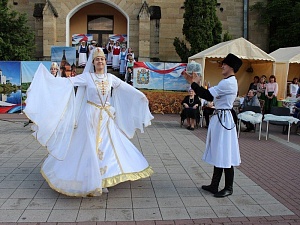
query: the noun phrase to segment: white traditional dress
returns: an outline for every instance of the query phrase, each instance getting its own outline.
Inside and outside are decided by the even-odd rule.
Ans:
[[[41,168],[41,173],[53,189],[61,193],[71,196],[101,195],[103,188],[110,187],[122,182],[130,180],[132,181],[150,176],[153,172],[147,161],[135,146],[127,139],[133,137],[137,128],[143,132],[143,127],[150,125],[153,118],[149,110],[148,101],[144,94],[111,74],[103,74],[99,75],[87,72],[72,78],[54,78],[41,63],[36,73],[27,94],[25,114],[36,124],[34,135],[41,144],[47,147],[49,154]],[[76,95],[75,100],[74,86],[79,86]]]
[[[218,85],[213,87],[209,88],[209,91],[214,98],[214,104],[216,109],[215,113],[211,118],[208,130],[206,144],[206,149],[202,159],[206,162],[220,168],[229,168],[232,166],[238,166],[241,162],[237,134],[234,121],[230,111],[233,107],[233,103],[236,97],[238,89],[237,81],[235,76],[231,76],[220,81]]]
[[[112,50],[113,54],[112,63],[112,68],[115,70],[119,70],[120,66],[120,59],[119,57],[121,50],[120,46],[117,45],[113,47],[113,52]]]
[[[78,66],[84,67],[86,65],[87,61],[88,46],[84,45],[80,45],[78,52],[79,52]]]

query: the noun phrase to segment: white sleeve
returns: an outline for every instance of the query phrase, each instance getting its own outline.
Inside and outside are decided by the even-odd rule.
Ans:
[[[222,96],[230,94],[232,94],[233,90],[232,91],[232,86],[230,81],[226,79],[222,79],[224,80],[221,80],[217,86],[212,86],[214,87],[209,88],[209,91],[214,98],[219,97],[217,96]]]
[[[67,153],[73,132],[75,121],[74,105],[75,95],[73,86],[69,79],[58,77],[53,77],[44,65],[41,63],[34,76],[34,78],[27,93],[26,106],[24,111],[28,118],[34,122],[36,126],[35,132],[33,134],[42,145],[47,147],[47,149],[52,156],[60,160],[63,160]]]
[[[149,104],[148,100],[144,94],[135,88],[125,82],[121,81],[118,77],[113,76],[112,81],[113,90],[111,102],[114,107],[116,111],[116,119],[115,117],[116,122],[119,127],[129,138],[133,138],[136,129],[140,129],[143,134],[144,127],[151,125],[151,120],[154,118],[150,112],[149,108]]]
[[[82,73],[84,74],[76,75],[78,76],[68,78],[72,83],[75,86],[86,86],[87,84],[86,73]]]

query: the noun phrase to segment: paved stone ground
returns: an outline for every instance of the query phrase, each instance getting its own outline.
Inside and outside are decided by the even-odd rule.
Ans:
[[[201,161],[201,156],[205,148],[206,128],[201,128],[191,131],[179,126],[179,115],[156,115],[152,125],[146,129],[144,134],[138,133],[132,141],[143,153],[156,173],[151,178],[132,182],[126,182],[109,189],[109,193],[100,197],[88,198],[75,198],[62,195],[52,190],[40,175],[40,167],[46,155],[46,150],[37,143],[32,136],[29,126],[23,129],[24,115],[0,115],[0,220],[1,224],[11,223],[56,224],[84,223],[89,224],[193,224],[300,224],[300,193],[299,189],[300,179],[300,138],[295,133],[293,128],[289,143],[286,135],[281,134],[281,127],[270,126],[270,139],[266,140],[263,132],[262,140],[258,141],[258,133],[241,133],[239,140],[242,160],[242,164],[235,170],[234,194],[228,198],[216,199],[210,194],[200,189],[201,185],[209,183],[213,167]],[[221,186],[225,183],[222,179]]]

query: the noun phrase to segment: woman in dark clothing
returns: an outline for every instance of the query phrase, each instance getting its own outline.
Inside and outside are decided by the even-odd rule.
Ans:
[[[190,88],[189,91],[189,95],[185,97],[183,101],[182,100],[182,104],[184,108],[182,113],[181,118],[187,118],[187,121],[188,125],[187,129],[192,130],[194,130],[196,117],[199,113],[199,107],[201,104],[200,100],[195,94],[194,90]]]
[[[255,75],[254,80],[250,85],[248,91],[250,90],[254,90],[255,94],[256,93],[259,81],[260,81],[260,79],[257,75],[256,77]]]

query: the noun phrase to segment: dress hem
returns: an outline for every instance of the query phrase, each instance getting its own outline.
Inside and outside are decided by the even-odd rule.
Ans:
[[[102,189],[103,188],[111,187],[123,182],[128,181],[134,181],[139,179],[146,178],[150,176],[154,173],[153,169],[149,166],[144,170],[139,172],[127,173],[126,173],[103,179],[102,182],[102,188],[100,188],[96,188],[95,190],[87,192],[77,193],[73,193],[66,191],[63,190],[54,186],[50,181],[47,176],[43,171],[41,168],[41,173],[44,178],[47,182],[48,184],[51,188],[59,193],[69,196],[78,197],[86,197],[101,196],[102,194]]]
[[[107,178],[104,178],[102,181],[102,187],[104,188],[111,187],[123,182],[128,181],[134,181],[139,179],[146,178],[150,176],[154,173],[153,169],[150,166],[143,170],[144,171],[129,173],[125,173],[111,177]]]
[[[50,181],[47,177],[45,173],[44,173],[42,169],[41,172],[42,175],[45,179],[50,187],[57,192],[68,196],[77,197],[86,197],[101,196],[102,194],[102,188],[96,188],[95,190],[87,192],[77,193],[73,193],[65,191],[61,189],[55,187]]]

